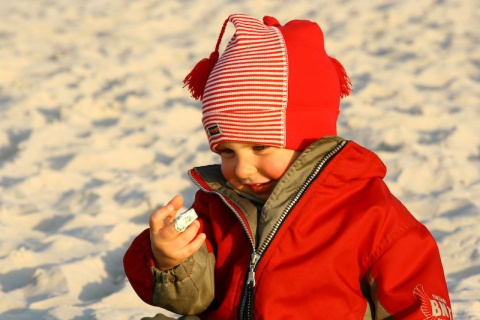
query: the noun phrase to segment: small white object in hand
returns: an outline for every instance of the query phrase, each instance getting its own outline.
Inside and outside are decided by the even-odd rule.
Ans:
[[[198,218],[198,216],[193,208],[190,209],[182,213],[175,218],[175,229],[179,232],[184,232],[189,225],[196,219]]]

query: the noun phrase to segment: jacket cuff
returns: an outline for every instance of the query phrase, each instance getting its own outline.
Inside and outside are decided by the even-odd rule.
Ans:
[[[207,309],[214,297],[214,269],[215,261],[213,253],[208,253],[206,245],[204,243],[199,250],[181,264],[171,269],[162,271],[153,266],[151,268],[154,280],[154,291],[153,300],[154,304],[158,306],[181,315],[192,315],[200,313]]]
[[[188,278],[191,274],[193,270],[195,263],[193,256],[188,257],[183,263],[171,269],[165,270],[161,270],[157,268],[153,265],[151,266],[151,270],[155,280],[154,279],[155,283],[160,283],[166,285],[170,283],[174,284],[174,283],[183,281]]]

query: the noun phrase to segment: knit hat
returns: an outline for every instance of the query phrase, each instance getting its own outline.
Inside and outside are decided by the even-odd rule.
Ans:
[[[222,142],[242,142],[273,146],[295,150],[303,150],[316,140],[324,136],[336,135],[336,122],[339,114],[340,98],[349,95],[351,88],[351,83],[344,69],[337,60],[328,56],[325,51],[323,32],[316,23],[305,20],[293,20],[283,26],[273,17],[264,17],[263,22],[243,14],[232,14],[224,23],[215,50],[210,57],[199,62],[184,81],[195,99],[202,99],[202,120],[212,151],[216,152],[215,147]],[[232,22],[237,30],[219,59],[219,46],[228,22]]]

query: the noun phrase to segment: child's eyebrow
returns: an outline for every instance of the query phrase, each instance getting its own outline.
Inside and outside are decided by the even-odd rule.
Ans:
[[[233,149],[232,148],[228,143],[223,143],[217,146],[217,150]]]
[[[219,152],[222,152],[228,150],[233,150],[227,146],[221,146],[223,147],[218,147],[215,149]]]

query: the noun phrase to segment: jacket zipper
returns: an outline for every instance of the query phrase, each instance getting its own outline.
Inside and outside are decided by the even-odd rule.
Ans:
[[[256,252],[254,242],[245,223],[236,210],[225,200],[223,196],[214,191],[207,190],[196,181],[189,171],[189,176],[199,188],[206,192],[218,194],[222,200],[231,210],[237,217],[248,236],[252,247],[252,253],[248,272],[243,291],[239,312],[239,319],[253,319],[253,306],[249,305],[253,302],[253,291],[256,283],[255,278],[255,272],[264,254],[288,215],[296,204],[307,190],[314,180],[319,175],[326,165],[348,142],[344,140],[340,142],[331,150],[317,163],[305,182],[290,201],[258,250]],[[246,310],[248,314],[244,314]]]
[[[255,285],[255,272],[264,254],[277,233],[278,230],[281,226],[292,209],[309,187],[315,179],[321,172],[325,166],[332,158],[335,155],[347,144],[347,141],[341,141],[317,163],[313,170],[310,174],[307,179],[287,205],[272,229],[269,233],[257,252],[253,251],[246,283],[245,282],[241,304],[239,310],[239,319],[253,319],[253,308],[247,305],[248,295],[249,288],[252,292]],[[247,310],[247,314],[245,314],[245,310]]]
[[[192,175],[189,170],[188,174],[191,180],[203,191],[211,194],[215,194],[219,196],[222,201],[235,215],[239,221],[250,241],[252,252],[251,259],[248,276],[248,281],[245,285],[243,290],[242,307],[245,303],[246,298],[245,295],[245,287],[250,286],[252,291],[255,284],[255,271],[256,261],[259,257],[256,253],[255,248],[255,244],[251,235],[245,223],[235,208],[228,203],[224,196],[219,193],[215,191],[208,190],[199,183]],[[243,313],[243,309],[241,312]]]
[[[208,190],[204,187],[192,176],[191,172],[187,172],[191,180],[203,191],[207,193],[213,194],[217,194],[228,208],[234,213],[241,224],[247,235],[250,241],[253,251],[255,251],[255,245],[252,237],[247,226],[238,213],[235,208],[232,207],[224,197],[224,196],[215,191]]]

